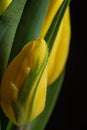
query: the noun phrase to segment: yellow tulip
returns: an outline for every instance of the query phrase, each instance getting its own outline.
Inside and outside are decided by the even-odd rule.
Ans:
[[[12,1],[13,0],[0,0],[0,17],[7,8]]]
[[[48,85],[54,82],[58,77],[62,71],[64,67],[67,60],[68,52],[69,52],[70,38],[71,35],[70,20],[69,7],[67,7],[67,9],[62,20],[61,24],[59,29],[55,40],[53,46],[49,55],[48,62]],[[42,28],[41,36],[45,37],[46,34],[48,30],[55,15],[63,0],[51,0],[50,3],[50,4],[46,17],[45,21]]]
[[[15,57],[6,70],[2,79],[1,86],[1,106],[4,112],[7,116],[10,119],[17,125],[22,125],[32,120],[43,111],[45,104],[46,97],[47,79],[47,67],[46,67],[48,56],[48,51],[47,46],[43,38],[40,38],[26,44],[19,54]]]

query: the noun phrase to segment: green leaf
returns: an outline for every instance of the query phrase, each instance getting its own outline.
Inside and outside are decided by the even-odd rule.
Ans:
[[[14,122],[9,121],[8,126],[7,125],[6,130],[15,130],[16,129],[13,123]]]
[[[46,105],[45,109],[41,115],[39,116],[29,124],[30,126],[30,130],[44,130],[45,127],[50,115],[51,115],[53,109],[57,99],[58,99],[59,93],[61,89],[64,77],[64,72],[66,71],[63,71],[59,78],[51,85],[48,87],[47,94],[47,98]]]
[[[45,14],[46,15],[50,0],[36,0],[38,1],[34,0],[30,0],[30,1],[28,0],[26,4],[25,9],[24,9],[22,17],[17,31],[14,42],[12,49],[10,58],[9,62],[15,57],[26,43],[30,41],[35,39],[36,38],[40,36],[41,29],[45,18]]]
[[[24,6],[26,2],[26,0],[13,0],[13,1],[7,9],[3,14],[4,15],[0,16],[0,80],[2,76],[4,71],[5,71],[6,65],[7,67],[8,60],[12,45],[16,31],[17,27],[21,17],[24,7]]]

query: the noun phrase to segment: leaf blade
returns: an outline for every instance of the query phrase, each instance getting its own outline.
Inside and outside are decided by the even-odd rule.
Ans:
[[[21,17],[21,15],[23,11],[24,6],[26,2],[26,0],[18,0],[20,1],[14,0],[3,14],[0,18],[0,73],[1,71],[0,75],[0,79],[1,78],[3,74],[8,63],[8,60],[10,53],[12,45],[16,31],[18,25]]]
[[[45,109],[41,115],[34,120],[29,124],[30,126],[30,130],[36,130],[34,129],[39,130],[43,130],[44,129],[49,118],[52,112],[53,108],[55,105],[57,98],[58,100],[59,93],[61,89],[64,77],[64,75],[65,71],[63,71],[59,78],[50,86],[48,87],[47,94],[47,98],[46,105]]]

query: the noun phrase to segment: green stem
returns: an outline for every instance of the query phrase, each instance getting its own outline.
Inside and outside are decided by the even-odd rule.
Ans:
[[[23,126],[20,126],[19,128],[18,126],[16,130],[23,130]]]
[[[10,121],[12,120],[9,120],[6,130],[16,130],[14,129],[19,130],[30,130],[29,127],[30,129],[30,125],[28,124],[20,126],[16,126],[13,124],[14,123]]]
[[[19,130],[29,130],[30,126],[29,128],[29,124],[28,124],[21,126],[16,126],[9,120],[6,130],[16,130],[14,129]]]
[[[17,128],[16,130],[29,130],[30,126],[29,128],[29,124],[26,125],[18,127]]]

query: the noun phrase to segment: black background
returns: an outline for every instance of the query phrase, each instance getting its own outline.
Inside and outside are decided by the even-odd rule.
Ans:
[[[87,39],[86,41],[87,35],[86,37],[87,33],[86,23],[87,25],[86,18],[86,11],[87,13],[86,1],[78,0],[71,0],[70,6],[71,20],[71,33],[72,31],[70,50],[69,55],[66,66],[66,73],[63,85],[61,90],[60,95],[57,101],[56,105],[52,114],[47,125],[46,130],[54,129],[55,130],[76,130],[74,129],[81,130],[87,130],[87,90],[86,91],[87,83],[86,84],[87,76],[87,56],[86,52],[87,48]]]

